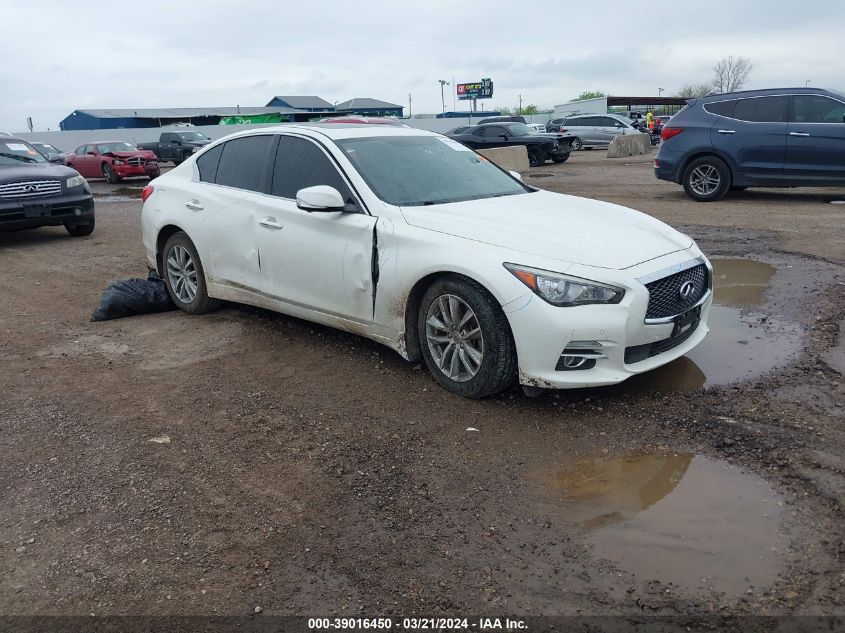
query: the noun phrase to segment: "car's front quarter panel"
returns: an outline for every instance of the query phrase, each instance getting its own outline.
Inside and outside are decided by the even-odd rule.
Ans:
[[[708,332],[707,321],[713,294],[709,292],[701,307],[701,320],[694,332],[681,344],[661,354],[630,364],[625,363],[625,348],[653,343],[671,338],[674,323],[650,325],[644,323],[649,300],[649,291],[640,280],[656,271],[667,271],[698,258],[709,266],[699,249],[694,246],[623,270],[612,270],[573,265],[566,274],[623,288],[626,294],[620,303],[612,305],[595,304],[573,307],[556,307],[533,294],[503,307],[514,335],[519,365],[519,380],[522,384],[550,388],[573,388],[615,384],[639,373],[653,369],[683,355],[701,342]],[[592,368],[577,370],[556,369],[565,348],[574,341],[597,342],[605,358],[598,359]]]

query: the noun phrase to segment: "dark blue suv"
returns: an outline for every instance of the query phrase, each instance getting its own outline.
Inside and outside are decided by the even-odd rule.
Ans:
[[[714,95],[691,100],[662,130],[662,143],[654,162],[655,177],[683,185],[687,194],[695,200],[704,202],[718,200],[728,192],[754,187],[845,187],[845,96],[831,91],[809,88],[748,91]]]

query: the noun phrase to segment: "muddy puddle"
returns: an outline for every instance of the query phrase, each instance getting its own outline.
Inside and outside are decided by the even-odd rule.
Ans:
[[[784,555],[787,539],[780,529],[785,510],[783,500],[768,483],[725,462],[695,455],[670,453],[609,458],[593,458],[539,476],[543,501],[557,520],[582,530],[596,557],[611,560],[616,567],[634,574],[642,582],[654,580],[677,585],[691,592],[714,591],[736,596],[752,591],[756,592],[772,584],[785,566]]]
[[[714,300],[709,319],[710,332],[702,343],[685,356],[656,370],[629,379],[617,389],[626,392],[659,390],[674,391],[729,384],[753,378],[786,364],[800,352],[802,326],[761,309],[765,294],[776,270],[772,265],[748,259],[714,259]]]
[[[104,192],[98,191],[94,192],[94,197],[103,201],[114,202],[135,202],[140,200],[143,189],[143,185],[137,186],[127,186],[110,189]]]

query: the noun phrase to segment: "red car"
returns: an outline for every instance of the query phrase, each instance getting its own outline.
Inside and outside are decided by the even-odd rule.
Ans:
[[[130,143],[122,141],[93,142],[83,145],[65,156],[65,161],[67,165],[73,168],[86,178],[104,178],[108,182],[113,184],[119,182],[122,178],[140,176],[152,179],[160,176],[160,169],[157,157],[152,151],[139,149]]]

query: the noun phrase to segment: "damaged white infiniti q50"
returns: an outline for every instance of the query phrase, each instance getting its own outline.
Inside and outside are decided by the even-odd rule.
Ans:
[[[423,358],[438,383],[459,395],[477,398],[500,392],[516,380],[527,387],[570,388],[612,384],[664,364],[688,352],[705,337],[712,296],[712,268],[691,238],[644,214],[611,204],[537,190],[456,142],[431,132],[388,126],[310,124],[281,126],[235,134],[210,145],[144,189],[143,237],[149,263],[159,271],[177,307],[193,315],[207,312],[226,300],[255,305],[366,336],[390,347],[409,360]]]

